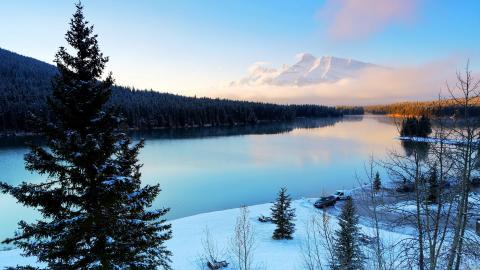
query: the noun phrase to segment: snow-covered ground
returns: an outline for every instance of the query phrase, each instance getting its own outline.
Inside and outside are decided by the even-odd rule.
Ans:
[[[443,141],[444,144],[455,145],[461,145],[466,143],[466,141],[461,139],[445,139],[430,137],[412,137],[404,136],[402,137],[397,137],[397,139],[404,141],[422,142],[431,143],[439,143]],[[474,140],[473,143],[476,144],[480,144],[480,140]]]
[[[302,199],[293,201],[292,205],[296,210],[296,230],[293,240],[273,240],[272,235],[275,225],[268,223],[262,223],[256,220],[259,215],[270,215],[270,203],[252,206],[248,207],[250,214],[250,218],[254,228],[256,237],[256,243],[254,260],[261,269],[280,269],[284,270],[303,269],[303,262],[301,248],[306,236],[306,225],[311,218],[316,215],[322,214],[321,210],[318,210],[313,207],[313,203],[316,199],[311,198],[309,199]],[[208,227],[214,239],[218,244],[220,248],[228,252],[228,246],[234,230],[235,222],[240,210],[238,209],[233,209],[202,214],[171,221],[174,228],[174,237],[168,244],[174,254],[173,261],[173,265],[174,269],[198,269],[198,259],[202,251],[201,241],[205,227]],[[406,235],[386,231],[382,231],[382,235],[385,239],[396,240],[407,237]],[[373,235],[372,229],[365,226],[361,226],[363,234]],[[336,228],[338,221],[336,217],[332,216],[331,223],[333,228]]]
[[[293,201],[292,205],[296,210],[296,230],[293,240],[273,240],[271,236],[275,226],[270,223],[263,223],[256,221],[259,215],[269,215],[271,203],[249,206],[251,224],[254,228],[256,241],[254,261],[261,269],[284,270],[303,269],[301,246],[306,236],[306,224],[315,214],[321,214],[321,211],[315,209],[312,204],[316,199],[302,199]],[[225,259],[228,260],[227,250],[234,230],[235,222],[240,210],[233,209],[200,214],[171,221],[173,228],[173,238],[166,244],[173,253],[173,268],[182,270],[199,269],[199,258],[202,253],[202,239],[207,226],[213,239],[218,245],[219,249],[225,251]],[[0,252],[0,268],[7,266],[27,264],[36,262],[34,258],[21,258],[19,250],[12,250]],[[409,236],[382,230],[382,238],[396,241]],[[362,232],[368,235],[373,235],[372,228],[362,225]],[[332,227],[336,228],[338,221],[333,215],[331,221]]]

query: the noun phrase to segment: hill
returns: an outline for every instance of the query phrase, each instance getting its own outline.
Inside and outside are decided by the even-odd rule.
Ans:
[[[342,111],[332,107],[313,105],[280,105],[264,103],[205,98],[189,97],[159,92],[151,90],[140,90],[115,85],[108,105],[116,107],[126,118],[129,128],[140,129],[193,127],[254,124],[259,122],[286,121],[299,117],[325,117],[342,115]],[[51,93],[51,79],[56,75],[56,67],[38,60],[11,52],[0,48],[0,133],[8,133],[22,131],[30,131],[28,121],[30,113],[49,117],[45,106],[47,98]]]

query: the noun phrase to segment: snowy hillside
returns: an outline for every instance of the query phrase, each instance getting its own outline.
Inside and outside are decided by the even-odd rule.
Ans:
[[[316,199],[300,199],[293,202],[293,206],[296,210],[297,217],[296,222],[296,230],[293,240],[273,240],[272,235],[275,225],[268,223],[262,223],[256,220],[259,215],[269,215],[271,204],[254,205],[249,207],[250,217],[255,234],[254,263],[265,270],[275,270],[282,269],[286,270],[303,269],[302,248],[307,233],[306,225],[313,216],[322,212],[315,209],[312,204]],[[224,255],[225,260],[231,261],[228,254],[229,245],[234,232],[235,220],[239,213],[239,209],[228,210],[206,213],[179,219],[171,221],[173,228],[173,238],[167,243],[168,247],[173,253],[173,269],[190,270],[200,269],[199,259],[202,254],[202,240],[205,228],[208,227],[214,242],[218,244],[219,252]],[[27,264],[35,264],[35,258],[25,258],[20,256],[20,250],[13,250],[0,252],[0,270],[7,266]],[[386,239],[398,241],[409,236],[381,230]],[[331,222],[335,229],[338,222],[336,216],[338,209],[334,209]],[[374,230],[361,224],[362,232],[371,236]]]
[[[369,68],[382,68],[382,67],[372,64],[354,60],[341,58],[330,56],[323,56],[318,58],[308,53],[302,53],[297,56],[298,60],[294,65],[284,67],[280,69],[265,68],[264,63],[256,63],[249,71],[249,76],[237,82],[231,84],[248,84],[253,85],[264,84],[293,86],[297,86],[322,83],[332,83],[343,79],[354,78],[361,72]]]

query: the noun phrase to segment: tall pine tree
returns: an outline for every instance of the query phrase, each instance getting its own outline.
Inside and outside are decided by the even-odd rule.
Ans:
[[[84,18],[82,5],[78,3],[66,36],[70,49],[60,47],[55,60],[59,72],[53,83],[54,91],[48,103],[52,122],[37,120],[39,129],[47,138],[46,147],[33,146],[30,153],[25,156],[27,169],[48,176],[46,181],[36,184],[24,182],[18,186],[0,183],[1,190],[12,195],[25,206],[39,209],[44,219],[30,224],[23,221],[19,222],[20,229],[15,237],[5,240],[5,243],[13,243],[23,249],[26,255],[34,256],[47,265],[45,269],[147,269],[170,268],[170,253],[165,246],[165,241],[171,238],[171,228],[162,217],[169,209],[147,210],[161,190],[158,185],[141,187],[140,172],[137,155],[144,143],[132,144],[130,138],[118,130],[122,119],[111,109],[107,109],[105,105],[111,94],[112,78],[110,73],[102,80],[103,71],[108,59],[100,51],[93,28]]]
[[[271,209],[272,213],[271,215],[273,223],[277,226],[273,233],[273,239],[293,239],[292,235],[295,230],[295,224],[293,223],[295,216],[295,209],[291,207],[291,200],[290,196],[286,194],[287,189],[282,187],[280,191],[279,191],[277,199]]]
[[[335,261],[333,262],[332,268],[340,270],[356,270],[363,269],[364,256],[359,245],[359,236],[358,217],[355,210],[353,199],[349,198],[344,203],[339,219],[339,228],[336,232],[334,248]]]

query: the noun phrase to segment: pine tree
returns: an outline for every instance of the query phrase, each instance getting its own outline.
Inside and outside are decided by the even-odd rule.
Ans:
[[[65,38],[75,54],[70,54],[64,46],[59,49],[55,60],[59,72],[53,83],[54,87],[53,94],[48,103],[52,118],[50,122],[37,119],[39,131],[47,137],[46,147],[33,146],[31,150],[25,157],[27,169],[48,176],[43,183],[23,183],[18,186],[0,183],[1,190],[14,196],[24,206],[37,208],[41,213],[44,219],[30,224],[24,221],[19,222],[20,231],[15,237],[5,240],[5,243],[13,243],[23,249],[26,255],[35,256],[46,265],[46,269],[162,269],[170,269],[170,253],[165,246],[165,241],[171,238],[171,228],[162,217],[169,209],[147,210],[161,190],[158,185],[141,187],[140,172],[137,155],[144,143],[132,144],[130,138],[118,130],[121,119],[113,109],[108,109],[105,105],[110,96],[113,80],[110,73],[102,80],[103,71],[108,59],[100,51],[93,28],[84,18],[82,5],[78,3]]]
[[[335,232],[336,236],[335,237],[334,252],[335,260],[331,268],[345,270],[354,270],[363,269],[364,256],[360,248],[358,241],[359,236],[358,217],[355,212],[354,204],[352,199],[348,198],[343,206],[339,219],[339,229]]]
[[[401,136],[406,136],[408,137],[417,136],[418,132],[418,120],[414,117],[408,117],[402,121],[402,125],[401,130],[400,132]]]
[[[380,177],[379,172],[376,172],[373,182],[373,187],[375,191],[379,191],[381,188],[381,181]]]
[[[422,137],[428,137],[432,132],[432,130],[430,120],[427,116],[423,115],[422,115],[418,122],[418,132],[417,136]]]
[[[295,230],[295,224],[293,223],[295,216],[295,210],[291,206],[291,200],[290,196],[286,194],[287,189],[282,187],[278,194],[278,197],[271,209],[272,213],[271,215],[273,223],[277,226],[273,233],[273,239],[293,239],[292,235]]]

